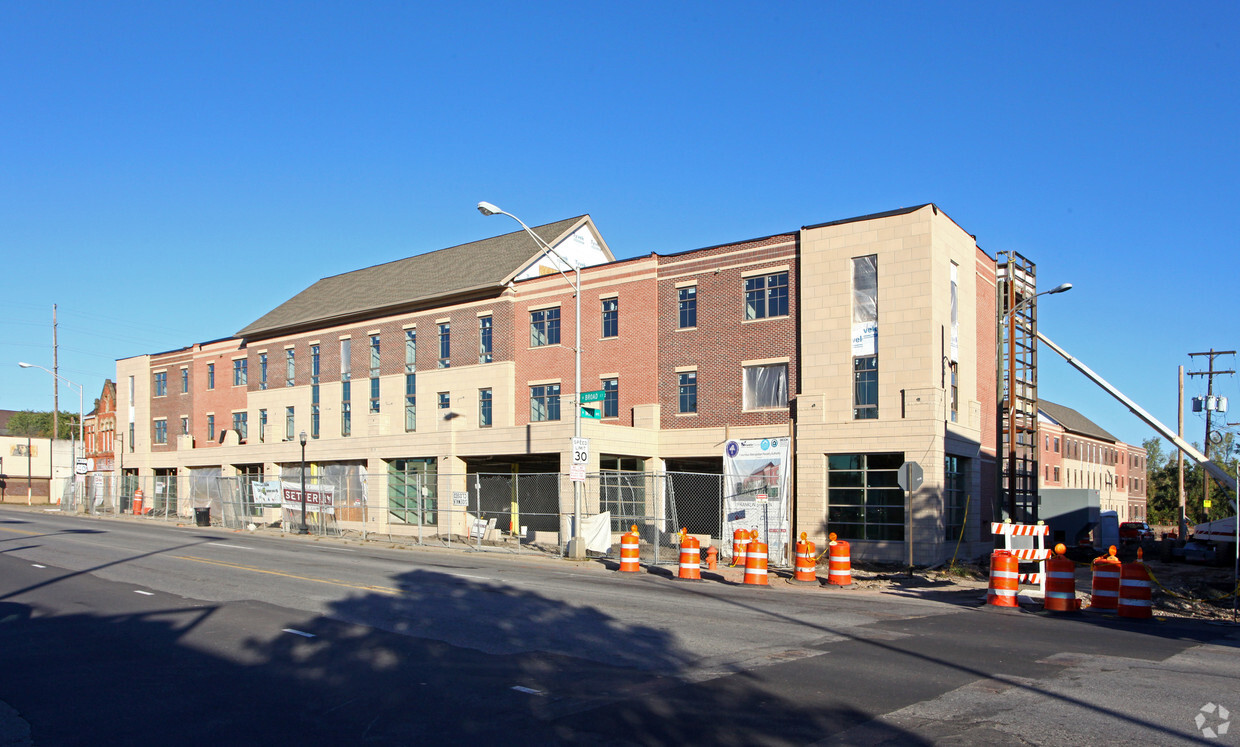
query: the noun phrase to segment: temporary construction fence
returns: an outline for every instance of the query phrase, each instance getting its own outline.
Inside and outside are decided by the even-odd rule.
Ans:
[[[770,562],[786,566],[789,560],[780,533],[788,531],[767,521],[765,506],[740,489],[746,478],[704,473],[609,471],[589,474],[579,483],[560,473],[484,473],[448,474],[431,471],[375,474],[355,466],[305,475],[285,468],[282,475],[223,476],[213,473],[144,476],[93,474],[66,481],[58,490],[63,510],[98,515],[133,515],[152,520],[239,529],[278,528],[286,532],[300,532],[303,525],[309,534],[424,545],[456,546],[488,551],[563,553],[572,535],[578,501],[587,552],[618,557],[620,536],[636,525],[641,539],[641,560],[651,564],[678,562],[679,532],[683,527],[705,547],[715,543],[728,558],[734,527],[755,528],[772,549]]]

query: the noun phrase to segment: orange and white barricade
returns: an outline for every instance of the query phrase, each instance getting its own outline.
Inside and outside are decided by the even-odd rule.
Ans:
[[[807,540],[807,535],[804,531],[795,546],[796,558],[794,580],[803,583],[817,583],[815,551],[816,547],[814,543]]]
[[[1141,557],[1142,551],[1138,548],[1138,559],[1134,562],[1121,564],[1117,613],[1119,617],[1138,619],[1148,619],[1152,617],[1152,587],[1150,574]]]
[[[1065,557],[1066,547],[1061,543],[1054,548],[1055,556],[1045,561],[1046,575],[1044,602],[1044,608],[1049,611],[1058,612],[1072,612],[1080,610],[1080,603],[1075,594],[1075,563]]]
[[[743,583],[753,585],[769,585],[768,574],[768,545],[762,542],[755,536],[748,545]]]
[[[1008,607],[1019,607],[1017,599],[1019,580],[1019,560],[1007,550],[997,550],[992,553],[991,559],[989,588],[987,598],[987,604],[995,606]]]
[[[1121,584],[1121,564],[1116,555],[1116,546],[1111,546],[1107,555],[1096,558],[1092,564],[1091,600],[1090,609],[1114,611],[1118,609],[1118,601]]]
[[[747,555],[747,547],[750,541],[749,531],[745,529],[736,529],[734,532],[731,561],[730,565],[735,566],[739,565],[743,567],[745,566]]]
[[[688,580],[701,580],[700,570],[701,562],[700,542],[697,538],[687,534],[687,529],[683,527],[680,533],[680,549],[678,578]]]
[[[829,548],[828,585],[846,586],[851,584],[851,570],[850,545],[847,541],[837,540],[836,533],[829,533]]]
[[[619,571],[624,572],[640,572],[640,538],[636,525],[632,525],[631,531],[622,535],[621,542],[620,564]]]
[[[1004,549],[1015,557],[1019,563],[1038,563],[1037,571],[1029,573],[1018,573],[1018,583],[1038,585],[1040,591],[1045,595],[1045,562],[1051,557],[1051,551],[1044,547],[1045,538],[1049,535],[1049,527],[1042,523],[1034,524],[1016,524],[1007,521],[1000,523],[992,521],[991,528],[992,534],[1004,536]],[[1014,537],[1029,538],[1020,544],[1030,544],[1034,547],[1015,547]]]

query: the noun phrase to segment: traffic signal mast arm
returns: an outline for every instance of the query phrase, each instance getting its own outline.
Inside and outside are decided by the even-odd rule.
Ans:
[[[1217,464],[1211,461],[1191,444],[1185,441],[1138,405],[1077,359],[1072,356],[1053,342],[1039,330],[1036,337],[1061,356],[1071,365],[1127,407],[1131,412],[1188,455],[1224,486],[1234,491],[1236,490],[1236,479],[1229,475]]]

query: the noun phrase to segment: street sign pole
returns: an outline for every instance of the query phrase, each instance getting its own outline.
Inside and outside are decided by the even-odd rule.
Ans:
[[[905,462],[898,470],[898,484],[906,493],[906,539],[908,574],[912,576],[914,554],[913,549],[913,532],[914,528],[913,515],[912,495],[923,483],[924,473],[918,462]]]

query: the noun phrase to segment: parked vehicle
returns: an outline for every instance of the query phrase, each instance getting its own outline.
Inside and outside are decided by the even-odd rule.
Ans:
[[[1190,540],[1181,547],[1172,548],[1172,557],[1192,563],[1214,563],[1217,555],[1216,550],[1204,541]]]
[[[1132,543],[1136,543],[1154,539],[1154,532],[1146,522],[1124,522],[1119,525],[1119,537],[1121,542],[1127,544]]]

